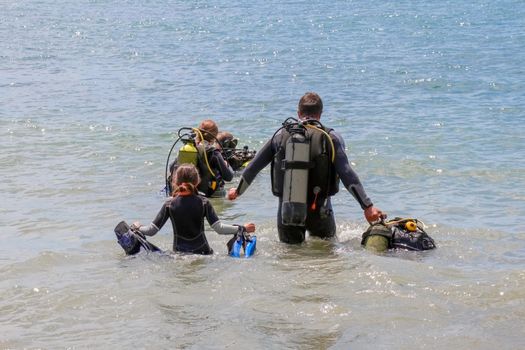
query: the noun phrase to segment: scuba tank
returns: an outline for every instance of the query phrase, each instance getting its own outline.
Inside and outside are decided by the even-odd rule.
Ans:
[[[194,163],[193,152],[192,150],[194,147],[196,152],[195,137],[194,128],[184,127],[179,129],[177,133],[178,137],[171,147],[166,160],[165,171],[165,186],[163,190],[165,192],[166,196],[170,196],[172,191],[171,184],[172,173],[174,172],[178,162],[176,164],[175,162],[170,165],[170,158],[173,151],[178,142],[182,141],[184,145],[180,148],[179,153],[177,160],[182,158],[187,162],[196,165],[196,160]]]
[[[184,164],[192,164],[197,167],[198,163],[198,150],[193,139],[183,140],[183,146],[179,150],[177,160],[177,165]]]
[[[307,200],[308,174],[311,167],[310,156],[310,139],[306,133],[306,129],[300,125],[289,129],[291,135],[286,142],[285,149],[285,158],[282,162],[281,169],[284,170],[283,189],[281,212],[282,222],[283,225],[299,226],[304,226],[307,214]]]
[[[293,118],[288,118],[283,122],[283,126],[274,133],[271,141],[282,129],[278,149],[271,164],[272,193],[282,199],[281,206],[282,225],[305,226],[307,213],[318,211],[321,217],[329,214],[331,209],[327,208],[328,197],[338,192],[338,185],[339,179],[334,168],[335,151],[333,142],[329,134],[331,129],[326,129],[320,122],[313,120],[299,121]]]
[[[423,228],[424,224],[417,219],[397,217],[389,221],[384,221],[371,225],[362,235],[362,239],[361,243],[365,248],[374,250],[380,252],[390,249],[402,249],[414,251],[419,251],[435,249],[436,245],[434,241]]]

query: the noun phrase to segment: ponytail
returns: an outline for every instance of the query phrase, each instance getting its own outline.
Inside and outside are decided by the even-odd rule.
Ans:
[[[198,190],[196,185],[186,182],[184,182],[174,187],[176,188],[174,190],[172,193],[173,198],[174,197],[182,193],[187,193],[198,194]]]

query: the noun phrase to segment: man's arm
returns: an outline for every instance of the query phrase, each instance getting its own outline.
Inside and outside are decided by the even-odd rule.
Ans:
[[[361,182],[356,172],[351,167],[346,154],[344,141],[338,133],[332,131],[330,134],[334,143],[335,153],[335,168],[344,186],[352,195],[360,205],[364,212],[365,217],[368,222],[373,222],[387,216],[378,209],[374,207],[372,202],[367,195]]]
[[[344,142],[339,134],[333,131],[330,134],[332,137],[336,154],[335,159],[335,169],[339,176],[345,187],[358,202],[363,210],[373,205],[373,203],[367,195],[357,174],[350,166],[347,155],[346,155]]]

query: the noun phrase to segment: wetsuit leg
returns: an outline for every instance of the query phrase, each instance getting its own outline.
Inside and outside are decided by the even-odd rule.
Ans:
[[[279,237],[280,241],[285,243],[294,244],[298,244],[304,242],[305,238],[306,227],[283,225],[282,222],[281,210],[282,204],[282,200],[279,200],[278,210],[277,217],[277,225]]]
[[[322,238],[330,238],[336,236],[336,227],[335,220],[332,208],[330,203],[328,202],[326,215],[321,216],[319,211],[312,212],[308,212],[306,223],[306,228],[311,235]]]

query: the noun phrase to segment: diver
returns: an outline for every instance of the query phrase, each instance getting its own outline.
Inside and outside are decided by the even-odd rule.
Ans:
[[[172,195],[164,204],[153,221],[148,225],[142,225],[137,221],[130,226],[145,236],[153,236],[161,229],[168,219],[171,220],[174,236],[173,251],[207,255],[213,254],[213,250],[208,243],[204,230],[204,218],[206,218],[211,228],[219,234],[245,235],[255,231],[255,224],[247,223],[242,226],[238,225],[228,225],[221,222],[209,200],[198,193],[197,189],[200,179],[196,166],[189,164],[183,164],[177,167],[172,182],[173,191]]]
[[[374,222],[385,216],[372,202],[366,193],[357,175],[350,166],[346,153],[343,138],[332,129],[326,128],[319,122],[324,106],[318,94],[310,92],[300,98],[297,114],[299,119],[294,122],[285,121],[282,128],[278,129],[273,136],[259,151],[243,172],[237,188],[231,188],[227,196],[231,201],[243,194],[261,170],[271,163],[272,193],[280,199],[277,214],[277,227],[280,241],[293,244],[302,243],[305,239],[305,233],[307,229],[311,235],[326,238],[334,237],[336,233],[336,226],[330,198],[338,192],[340,180],[362,208],[367,222]]]
[[[193,163],[198,169],[201,180],[197,189],[207,197],[216,196],[222,197],[225,193],[224,186],[226,181],[232,181],[235,172],[224,158],[220,148],[216,147],[218,131],[218,125],[212,120],[208,119],[201,122],[196,130],[195,138],[192,145],[187,144],[179,151],[179,155],[175,161],[170,165],[169,172],[172,177],[175,170],[180,164]],[[181,151],[185,153],[181,157]],[[167,193],[171,193],[170,188]]]
[[[241,150],[237,148],[238,143],[238,139],[233,136],[230,132],[224,131],[218,132],[217,139],[218,143],[217,147],[221,149],[228,163],[234,171],[238,171],[247,166],[248,162],[252,160],[255,156],[256,152],[255,150],[249,150],[248,146],[244,146]]]

